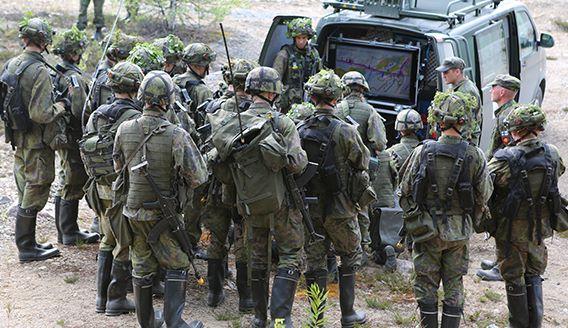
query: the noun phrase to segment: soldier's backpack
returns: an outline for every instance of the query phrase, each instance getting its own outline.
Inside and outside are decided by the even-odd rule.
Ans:
[[[208,115],[212,128],[212,141],[219,154],[221,161],[226,163],[236,187],[237,195],[237,207],[241,215],[245,216],[269,214],[278,211],[281,207],[285,198],[286,190],[281,169],[287,164],[286,147],[281,135],[274,131],[270,119],[262,117],[251,111],[246,111],[240,114],[243,132],[241,137],[237,113],[218,111]]]

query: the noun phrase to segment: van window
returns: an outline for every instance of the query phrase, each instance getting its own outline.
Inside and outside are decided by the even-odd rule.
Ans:
[[[477,32],[475,35],[475,41],[479,65],[481,87],[483,87],[492,81],[496,75],[509,73],[509,61],[508,38],[508,32],[504,23],[501,20],[500,22],[493,24],[486,28]]]
[[[536,46],[536,41],[535,30],[533,24],[528,16],[527,12],[516,12],[517,24],[521,59],[531,54],[535,50]]]

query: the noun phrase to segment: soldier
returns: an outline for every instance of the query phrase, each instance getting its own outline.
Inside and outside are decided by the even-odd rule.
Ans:
[[[503,122],[512,136],[511,146],[497,151],[489,163],[489,169],[494,178],[495,191],[493,196],[495,201],[491,203],[494,223],[494,229],[487,229],[496,240],[498,264],[506,285],[510,327],[541,327],[543,316],[542,276],[547,266],[547,251],[544,239],[552,236],[556,216],[560,209],[560,195],[558,189],[558,178],[565,172],[565,167],[556,147],[541,141],[539,137],[546,122],[545,113],[536,105],[517,104]]]
[[[3,92],[0,96],[4,104],[4,113],[2,117],[4,121],[6,142],[10,142],[14,150],[14,168],[16,184],[18,188],[18,208],[15,227],[15,239],[19,254],[19,260],[23,262],[44,260],[60,255],[60,251],[49,244],[37,244],[35,237],[37,213],[43,209],[48,199],[51,185],[54,179],[54,151],[50,148],[57,126],[57,122],[70,108],[70,102],[65,99],[55,102],[52,96],[53,87],[50,75],[42,54],[52,42],[53,31],[47,22],[39,18],[25,18],[19,25],[19,36],[24,46],[24,52],[8,61],[3,67],[1,81],[4,90],[13,90],[13,92]]]
[[[102,40],[103,36],[102,33],[102,29],[105,25],[103,12],[104,0],[93,0],[94,14],[93,24],[96,26],[96,30],[92,38],[97,41]],[[80,13],[76,25],[79,30],[83,30],[87,27],[88,19],[88,7],[91,1],[92,0],[80,0]]]
[[[491,159],[496,151],[505,147],[511,141],[509,133],[503,123],[509,114],[513,109],[515,103],[514,99],[520,88],[520,80],[507,74],[499,74],[491,84],[491,99],[499,106],[494,113],[496,119],[495,126],[492,135],[491,144],[486,153],[488,159]],[[497,262],[492,260],[483,260],[481,264],[482,268],[475,273],[484,280],[489,281],[503,281]]]
[[[187,132],[166,120],[164,114],[174,98],[174,85],[170,76],[162,71],[150,71],[140,86],[140,93],[144,103],[143,113],[141,117],[121,124],[116,135],[113,155],[115,170],[127,180],[127,194],[123,214],[127,217],[133,238],[131,250],[133,273],[134,292],[138,322],[143,327],[161,326],[161,322],[156,322],[152,305],[152,290],[153,278],[161,267],[166,268],[166,278],[164,298],[164,320],[167,327],[204,327],[200,321],[193,321],[188,325],[181,317],[185,301],[189,262],[188,254],[183,252],[178,241],[169,229],[162,231],[155,243],[149,245],[148,236],[156,226],[163,214],[160,209],[145,206],[157,199],[156,193],[152,190],[146,177],[139,172],[131,170],[136,164],[147,162],[147,172],[155,181],[164,196],[184,195],[177,190],[185,188],[196,188],[207,180],[207,168],[196,146]],[[180,209],[184,205],[180,198]]]
[[[129,62],[120,62],[109,70],[109,77],[107,83],[114,93],[114,99],[113,103],[100,106],[89,118],[81,145],[82,155],[85,160],[85,166],[90,178],[86,185],[87,197],[91,206],[101,220],[101,232],[103,237],[99,246],[98,265],[96,280],[97,289],[96,312],[111,315],[117,315],[134,311],[134,304],[126,298],[127,288],[131,276],[129,254],[130,237],[127,230],[127,224],[122,215],[122,203],[117,198],[113,205],[112,183],[116,177],[112,160],[113,145],[116,133],[121,123],[139,117],[142,110],[134,101],[139,86],[144,76],[140,68]]]
[[[453,92],[460,92],[472,95],[477,100],[477,105],[472,110],[473,120],[469,123],[472,124],[469,138],[476,144],[479,144],[479,140],[481,131],[482,117],[481,100],[480,93],[474,82],[464,75],[465,63],[460,57],[449,57],[444,60],[441,66],[435,69],[441,73],[445,83],[451,85],[449,90]]]
[[[387,149],[387,151],[391,156],[394,161],[397,172],[399,171],[407,159],[420,142],[419,138],[416,133],[423,128],[422,118],[418,112],[412,109],[405,109],[397,114],[395,125],[395,129],[400,135],[400,142]]]
[[[87,175],[80,154],[77,142],[82,137],[82,115],[87,93],[87,82],[82,72],[77,65],[79,64],[83,53],[87,45],[86,34],[74,27],[62,33],[59,42],[54,46],[53,53],[60,56],[63,61],[56,66],[57,72],[54,78],[54,86],[57,93],[62,94],[68,93],[70,88],[72,94],[67,97],[71,100],[71,115],[67,116],[65,127],[68,142],[66,146],[56,150],[60,163],[61,169],[58,173],[58,180],[61,182],[55,197],[55,219],[58,235],[58,242],[67,245],[75,245],[79,242],[84,243],[93,243],[99,240],[98,234],[80,230],[77,224],[79,209],[79,200],[84,197],[83,187],[87,180]]]
[[[325,240],[319,243],[305,244],[307,260],[307,270],[305,274],[307,285],[317,284],[323,292],[327,287],[326,255],[331,243],[341,259],[339,270],[339,292],[342,328],[366,323],[366,314],[353,308],[355,297],[355,272],[361,264],[362,253],[361,244],[361,234],[357,218],[357,214],[360,208],[364,208],[373,198],[363,199],[370,188],[368,170],[370,152],[356,129],[333,115],[338,100],[341,96],[342,90],[341,79],[330,70],[322,70],[310,78],[305,87],[316,109],[316,113],[298,126],[303,148],[307,151],[309,161],[319,164],[318,172],[307,184],[306,196],[318,199],[309,208],[316,232],[325,236]]]
[[[438,290],[441,279],[444,287],[442,327],[458,327],[464,304],[463,277],[467,272],[469,253],[469,238],[473,232],[472,227],[479,217],[488,212],[486,205],[492,192],[492,188],[484,156],[481,150],[465,141],[462,137],[471,117],[472,107],[475,103],[471,96],[460,92],[437,94],[436,99],[429,111],[428,123],[438,125],[442,132],[439,141],[427,141],[416,148],[402,167],[400,189],[400,204],[404,212],[403,216],[407,232],[413,239],[413,259],[416,275],[414,286],[414,293],[420,309],[422,326],[427,328],[438,327]]]
[[[312,103],[308,102],[304,102],[300,104],[293,104],[290,109],[286,115],[293,120],[295,124],[301,123],[302,122],[309,117],[315,113],[315,107]]]
[[[153,45],[161,49],[163,53],[165,60],[162,69],[172,77],[179,74],[183,74],[186,70],[185,65],[182,60],[184,45],[180,38],[172,34],[170,34],[166,37],[154,40]]]
[[[298,104],[304,102],[304,83],[308,81],[309,77],[318,72],[322,67],[321,59],[317,50],[309,45],[309,40],[315,35],[310,18],[297,18],[287,22],[287,31],[286,36],[294,41],[292,44],[288,44],[283,46],[274,59],[273,68],[277,70],[281,78],[284,85],[284,91],[279,101],[279,105],[282,113],[287,113],[293,104]]]

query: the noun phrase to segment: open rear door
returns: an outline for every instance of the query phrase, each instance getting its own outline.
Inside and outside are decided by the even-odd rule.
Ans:
[[[272,67],[275,58],[278,52],[279,52],[283,45],[292,43],[292,39],[286,36],[287,28],[286,24],[289,21],[296,18],[308,18],[304,16],[277,16],[273,18],[273,22],[267,35],[258,61],[261,66],[267,66]]]

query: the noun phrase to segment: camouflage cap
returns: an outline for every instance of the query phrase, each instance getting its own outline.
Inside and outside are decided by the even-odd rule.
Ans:
[[[236,87],[240,88],[244,88],[244,84],[246,80],[247,75],[255,68],[260,67],[255,61],[244,59],[237,58],[231,60],[232,68],[235,81],[231,82],[230,72],[229,68],[228,63],[224,64],[221,69],[224,81],[228,84],[232,84]]]
[[[322,99],[329,99],[327,100],[339,99],[342,95],[343,84],[340,78],[335,74],[333,70],[329,70],[323,69],[314,75],[310,77],[308,81],[303,87],[310,96],[316,96]]]
[[[165,60],[163,56],[162,50],[154,45],[147,43],[142,43],[135,46],[126,60],[135,64],[139,66],[145,74],[150,71],[155,70],[161,70],[163,66]]]
[[[443,123],[447,128],[455,126],[456,124],[463,125],[471,121],[472,110],[477,106],[477,102],[474,96],[460,92],[437,92],[428,113],[428,122],[433,126],[439,123]]]
[[[165,111],[169,105],[175,101],[175,90],[174,83],[170,75],[163,71],[159,70],[155,70],[149,72],[141,83],[138,95],[138,99],[153,107],[157,107]]]
[[[253,69],[247,76],[245,83],[245,92],[252,94],[257,94],[261,92],[270,92],[275,93],[279,95],[282,93],[283,86],[280,77],[279,73],[274,69],[270,67],[261,66]]]
[[[462,70],[465,68],[465,64],[464,60],[458,57],[450,57],[445,59],[444,60],[442,64],[442,65],[436,68],[436,71],[441,72],[445,72],[451,69],[458,69]]]
[[[369,86],[364,76],[364,75],[357,71],[351,71],[344,74],[341,79],[342,82],[345,86],[358,85],[364,88],[365,91],[369,91]]]
[[[125,60],[129,55],[132,50],[139,41],[137,37],[129,35],[124,33],[117,29],[114,34],[108,34],[105,38],[101,43],[102,46],[104,46],[110,37],[111,41],[106,53],[107,57],[114,61],[118,61]]]
[[[546,115],[539,106],[532,104],[516,104],[513,110],[505,119],[504,124],[506,128],[510,131],[529,130],[544,130],[544,126],[546,122]]]
[[[167,62],[172,64],[178,62],[182,57],[184,49],[184,45],[180,38],[172,34],[170,34],[166,37],[154,40],[153,45],[161,49],[164,57]]]
[[[186,46],[184,50],[182,59],[185,63],[203,66],[207,66],[216,59],[216,52],[212,50],[209,46],[203,43],[193,43],[187,46]]]
[[[85,32],[80,30],[74,25],[72,28],[61,33],[56,36],[56,41],[53,49],[53,53],[57,55],[82,55],[86,48],[88,43],[88,40]]]
[[[32,18],[28,17],[24,17],[24,18],[19,24],[19,37],[22,38],[26,37],[32,42],[38,45],[44,43],[48,45],[52,43],[53,39],[54,31],[50,25],[46,20],[36,17]]]
[[[519,91],[521,83],[519,79],[508,74],[500,74],[496,76],[496,78],[491,82],[490,86],[500,86],[506,89],[513,91]]]
[[[144,76],[143,72],[137,65],[127,61],[118,63],[108,70],[108,79],[106,83],[112,90],[113,92],[122,93],[131,93],[137,91]]]
[[[309,38],[311,38],[316,34],[312,26],[312,20],[309,18],[296,18],[291,20],[287,24],[287,28],[286,37],[293,38],[300,35],[305,35]]]
[[[395,125],[395,130],[398,131],[412,130],[414,131],[419,130],[423,128],[423,124],[421,115],[416,111],[412,109],[406,109],[401,111],[397,115]]]

